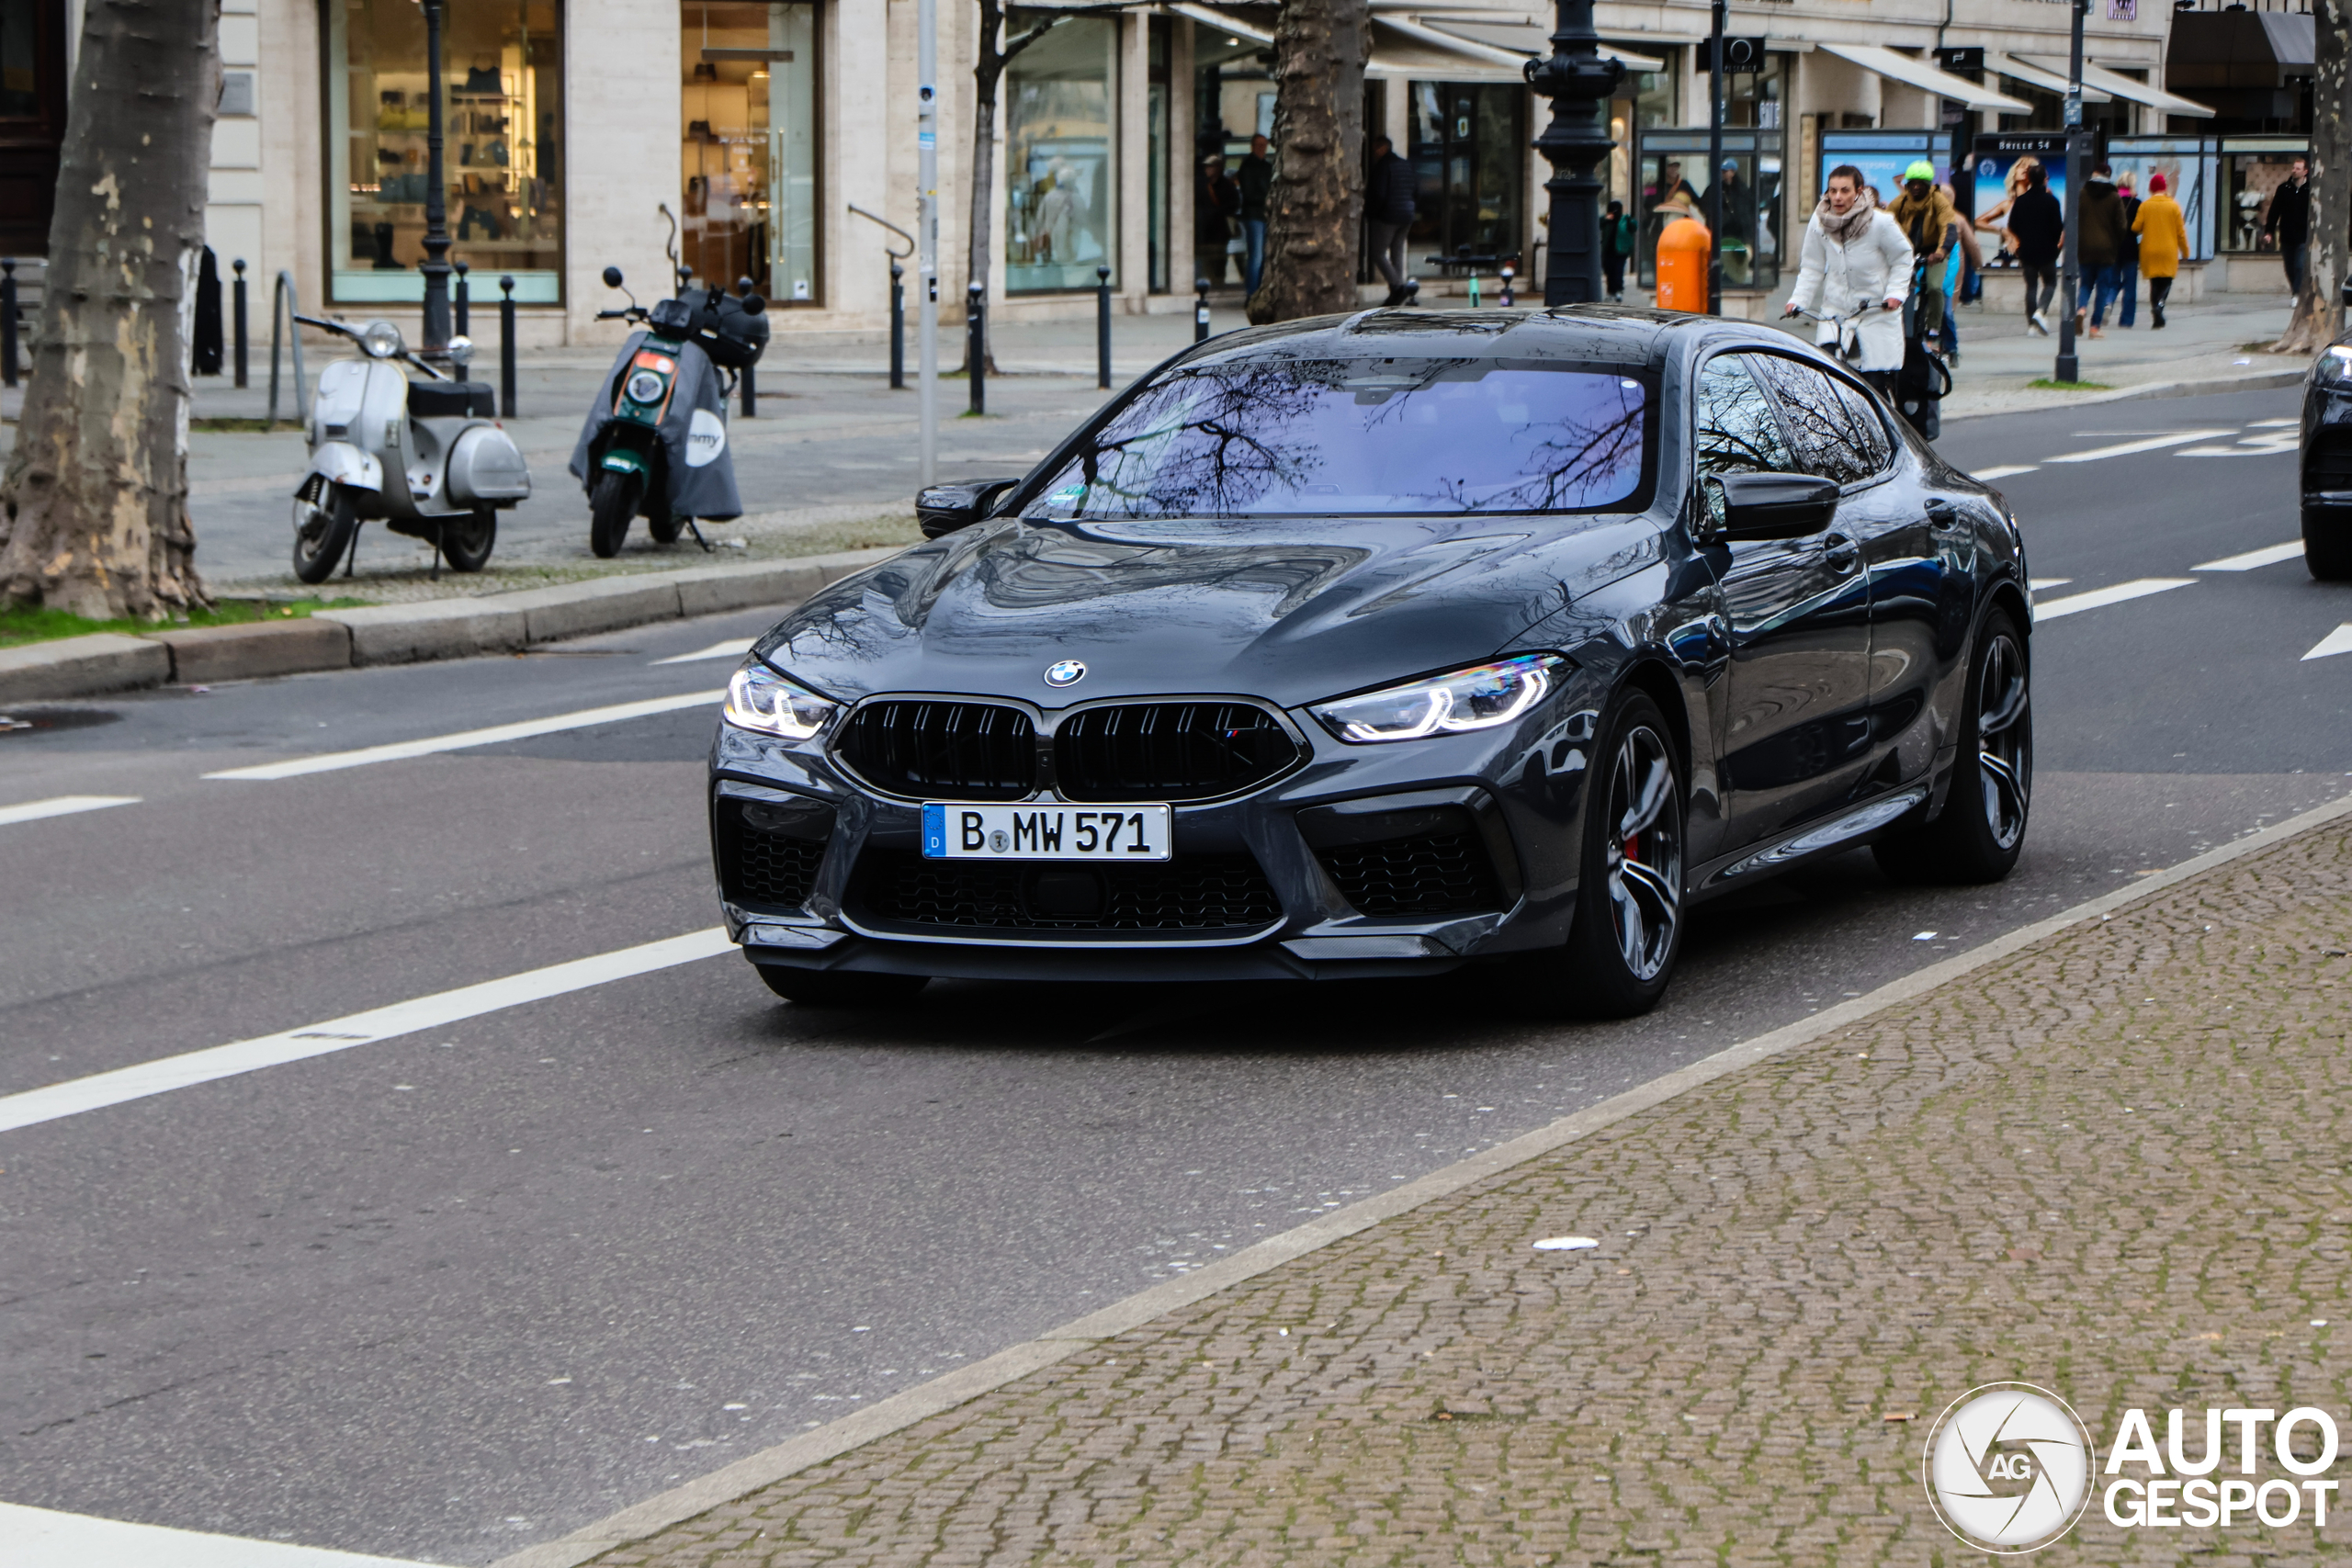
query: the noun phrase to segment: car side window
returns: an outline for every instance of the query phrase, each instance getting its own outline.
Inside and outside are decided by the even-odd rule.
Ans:
[[[1708,361],[1702,370],[1697,395],[1696,446],[1698,473],[1703,475],[1792,471],[1794,460],[1775,410],[1751,371],[1747,355],[1720,355]]]
[[[1758,361],[1787,417],[1799,470],[1847,485],[1866,481],[1884,469],[1893,454],[1883,424],[1864,396],[1817,368],[1779,355],[1760,355]]]

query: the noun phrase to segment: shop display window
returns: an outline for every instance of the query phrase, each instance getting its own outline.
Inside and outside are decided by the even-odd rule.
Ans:
[[[1119,285],[1113,237],[1117,231],[1117,160],[1115,119],[1118,23],[1114,19],[1087,17],[1062,21],[1007,64],[1001,99],[1005,126],[1002,177],[1005,182],[1005,288],[1011,294],[1097,288],[1096,266],[1109,264]],[[1008,31],[1021,31],[1035,18],[1016,11],[1008,22]]]
[[[2276,234],[2264,234],[2272,196],[2290,177],[2294,158],[2307,154],[2307,143],[2300,138],[2232,140],[2223,144],[2222,162],[2226,186],[2222,212],[2222,250],[2236,254],[2270,254],[2278,250]]]
[[[682,264],[700,281],[734,287],[746,277],[778,308],[819,305],[818,17],[811,2],[724,4],[683,0],[681,110]]]
[[[1423,256],[1492,258],[1485,265],[1519,254],[1522,244],[1521,218],[1528,141],[1525,120],[1529,94],[1508,84],[1415,82],[1409,83],[1409,154],[1417,173],[1416,217],[1409,233],[1413,265],[1421,265]]]

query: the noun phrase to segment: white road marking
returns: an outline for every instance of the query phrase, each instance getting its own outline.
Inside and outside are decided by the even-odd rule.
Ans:
[[[0,1503],[0,1540],[7,1542],[5,1559],[9,1568],[424,1568],[407,1561],[138,1524]]]
[[[734,949],[722,928],[710,929],[537,969],[281,1032],[181,1054],[0,1098],[0,1132],[15,1130],[191,1086],[379,1042],[717,955]]]
[[[437,737],[212,773],[203,777],[218,780],[275,780],[512,741],[582,728],[593,727],[713,704],[725,697],[724,689],[605,706]]]
[[[2239,445],[2233,446],[2200,446],[2186,448],[2175,455],[2184,457],[2228,457],[2292,453],[2300,448],[2300,432],[2276,430],[2239,437]]]
[[[2036,623],[2102,607],[2193,584],[2195,579],[2142,579],[2064,597],[2034,606],[2033,615]]]
[[[2251,422],[2248,428],[2258,429],[2287,428],[2300,428],[2301,423],[2301,419],[2272,419]]]
[[[2137,454],[2236,434],[2233,429],[2197,429],[2167,434],[2050,457],[2044,460],[2052,463],[2077,463]]]
[[[141,797],[86,795],[67,795],[29,802],[11,807],[0,807],[0,826],[139,803]]]
[[[1988,481],[2011,476],[2030,473],[2038,470],[2038,465],[2009,465],[1996,467],[1976,471],[1971,476],[1980,481]]]
[[[2051,589],[2069,584],[2074,580],[2067,578],[2031,579],[2029,584],[2030,592],[2036,593]]]
[[[2301,539],[2291,542],[2199,564],[2190,570],[2197,571],[2247,571],[2290,560],[2301,559],[2304,554],[2304,547]]]
[[[2352,622],[2338,626],[2301,657],[2304,661],[2352,652]]]
[[[652,661],[653,667],[730,657],[741,657],[748,653],[756,638],[742,638],[723,641],[695,651]]]

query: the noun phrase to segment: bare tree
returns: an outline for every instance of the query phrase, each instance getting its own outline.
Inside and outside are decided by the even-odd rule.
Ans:
[[[88,0],[74,71],[40,321],[15,447],[0,487],[0,601],[40,604],[93,618],[163,619],[171,608],[203,603],[187,511],[188,327],[202,243],[210,141],[220,90],[217,0]]]
[[[2286,331],[2272,351],[2312,355],[2333,340],[2344,327],[2340,289],[2346,276],[2346,243],[2352,240],[2352,40],[2347,40],[2346,0],[2312,0],[2317,46],[2312,90],[2312,205],[2305,281]]]
[[[1371,33],[1368,0],[1283,0],[1274,38],[1276,96],[1273,133],[1276,170],[1269,197],[1265,268],[1260,288],[1248,302],[1249,321],[1261,323],[1357,309],[1358,243],[1363,203],[1363,76]]]

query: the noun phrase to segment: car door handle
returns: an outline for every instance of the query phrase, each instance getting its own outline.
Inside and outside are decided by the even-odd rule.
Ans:
[[[1840,533],[1832,532],[1824,536],[1822,546],[1823,558],[1841,575],[1850,572],[1860,564],[1859,547],[1853,538]]]
[[[1967,517],[1957,506],[1949,502],[1939,500],[1929,502],[1926,511],[1930,529],[1939,532],[1956,532],[1964,530],[1967,525]]]

